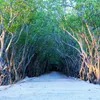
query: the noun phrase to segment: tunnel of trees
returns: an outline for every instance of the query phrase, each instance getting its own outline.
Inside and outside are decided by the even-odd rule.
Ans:
[[[58,71],[68,76],[76,77],[81,78],[81,79],[86,81],[88,80],[92,83],[100,83],[100,4],[99,0],[0,0],[0,84],[2,85],[6,85],[14,83],[26,77],[26,76],[31,77],[38,76],[51,71]]]

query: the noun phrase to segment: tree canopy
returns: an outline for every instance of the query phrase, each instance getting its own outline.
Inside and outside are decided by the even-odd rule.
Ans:
[[[50,71],[55,70],[60,71],[67,75],[68,76],[80,77],[81,79],[88,80],[93,83],[99,83],[100,81],[100,17],[100,4],[99,0],[80,0],[82,1],[76,0],[29,0],[0,0],[0,76],[4,75],[0,79],[2,80],[0,85],[3,85],[13,83],[25,77],[26,76],[37,76]]]

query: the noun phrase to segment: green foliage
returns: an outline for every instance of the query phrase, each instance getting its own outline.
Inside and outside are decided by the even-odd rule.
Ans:
[[[100,24],[100,17],[99,19],[100,13],[100,6],[99,8],[100,2],[97,0],[87,0],[83,1],[85,0],[81,1],[82,2],[75,0],[77,1],[75,6],[74,8],[76,11],[75,12],[70,14],[70,13],[65,15],[62,19],[61,22],[61,26],[62,28],[63,24],[66,29],[67,30],[73,34],[73,36],[75,36],[78,40],[80,39],[80,35],[83,33],[85,34],[88,39],[90,39],[90,34],[89,36],[88,31],[86,27],[86,23],[90,24],[89,25],[89,27],[93,35],[97,37],[97,41],[99,39],[99,35],[100,35],[99,31],[100,29],[99,30],[100,26],[99,28]],[[86,47],[85,43],[84,42],[84,47]],[[91,40],[90,41],[91,43]]]
[[[100,18],[97,16],[100,16],[100,6],[99,0],[82,0],[81,2],[78,0],[70,0],[67,6],[67,1],[61,0],[9,0],[0,0],[0,35],[2,34],[2,30],[6,30],[6,35],[4,41],[4,49],[5,51],[11,40],[11,44],[7,53],[8,53],[9,57],[8,56],[9,60],[5,60],[6,63],[11,63],[13,67],[15,66],[15,70],[21,66],[21,68],[25,71],[26,67],[28,66],[26,62],[31,61],[30,59],[33,53],[34,54],[38,55],[35,60],[33,65],[38,67],[42,66],[43,67],[41,64],[43,61],[43,64],[47,63],[46,60],[50,64],[61,62],[67,66],[66,62],[74,62],[70,64],[76,63],[77,62],[76,58],[79,58],[75,55],[79,55],[76,49],[76,47],[80,48],[76,41],[72,41],[74,40],[62,30],[62,27],[66,27],[64,28],[69,31],[76,39],[80,40],[80,36],[83,31],[84,33],[89,40],[89,44],[91,44],[91,38],[86,27],[85,23],[88,23],[94,36],[98,37],[100,33],[99,34],[100,26]],[[88,51],[87,49],[84,41],[82,41],[85,50]],[[11,62],[12,56],[14,51],[14,60],[12,64]],[[66,12],[64,9],[67,7],[69,7],[69,11]]]

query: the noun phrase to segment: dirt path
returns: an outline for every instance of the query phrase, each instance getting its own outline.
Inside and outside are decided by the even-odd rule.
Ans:
[[[52,73],[44,75],[41,76],[36,78],[37,77],[31,78],[27,78],[9,87],[10,86],[6,86],[0,87],[0,100],[100,100],[100,86],[98,85],[94,85],[87,82],[82,81],[78,79],[73,78],[69,78],[61,74],[56,72],[52,72]]]

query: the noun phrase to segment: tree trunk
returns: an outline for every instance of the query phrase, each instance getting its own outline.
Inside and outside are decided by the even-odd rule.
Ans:
[[[4,41],[5,35],[5,31],[3,30],[1,35],[0,38],[1,47],[0,50],[0,70],[2,70],[3,59],[2,55],[3,57],[4,45]]]

